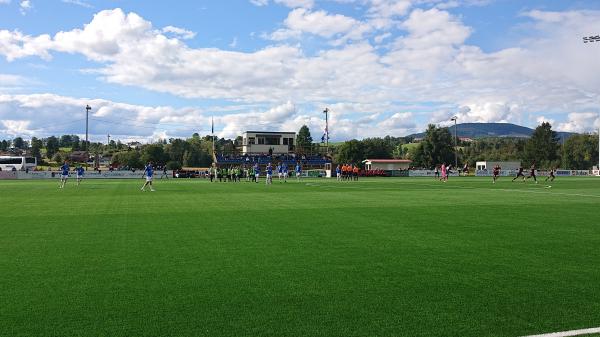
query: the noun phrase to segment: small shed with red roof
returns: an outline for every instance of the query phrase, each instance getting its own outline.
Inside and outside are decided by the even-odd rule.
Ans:
[[[366,170],[384,170],[388,171],[403,170],[408,170],[412,162],[411,160],[399,159],[366,159],[361,162],[364,164]]]

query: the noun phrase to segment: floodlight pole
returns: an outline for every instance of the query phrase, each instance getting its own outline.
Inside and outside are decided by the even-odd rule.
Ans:
[[[454,134],[455,132],[454,139],[454,143],[455,161],[455,169],[459,168],[458,167],[457,156],[458,147],[457,149],[457,116],[455,116],[451,118],[451,121],[454,121],[455,127]]]
[[[324,114],[325,112],[325,118],[326,124],[325,129],[326,153],[328,156],[329,154],[329,149],[328,142],[329,138],[328,129],[328,117],[329,109],[327,108],[325,108],[323,112]]]
[[[92,108],[88,105],[86,105],[86,137],[85,139],[86,143],[85,147],[86,153],[89,149],[88,137],[89,117],[89,112],[91,109]]]
[[[600,43],[600,35],[596,35],[596,36],[583,37],[583,42],[584,44],[596,42]],[[598,166],[597,168],[599,172],[599,176],[600,174],[600,152],[599,150],[598,160]],[[598,129],[598,140],[599,148],[600,150],[600,126]]]

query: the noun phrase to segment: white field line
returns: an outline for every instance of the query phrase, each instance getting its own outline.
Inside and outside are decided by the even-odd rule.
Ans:
[[[600,333],[600,328],[587,328],[589,329],[584,329],[567,331],[550,333],[544,334],[525,336],[523,337],[562,337],[579,336],[592,334],[596,333]]]

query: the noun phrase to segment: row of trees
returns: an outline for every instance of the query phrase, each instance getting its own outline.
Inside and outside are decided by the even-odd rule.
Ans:
[[[579,134],[571,136],[561,144],[556,134],[549,123],[544,123],[537,127],[530,138],[488,138],[478,139],[472,142],[459,144],[458,151],[459,166],[468,163],[472,168],[476,161],[486,160],[495,161],[522,161],[526,166],[534,162],[540,167],[558,167],[570,169],[588,169],[598,162],[598,143],[596,135]],[[385,159],[389,158],[410,159],[415,167],[431,168],[442,163],[454,163],[454,140],[448,129],[429,124],[424,138],[420,143],[408,145],[413,139],[404,137],[367,138],[362,140],[353,140],[331,145],[330,152],[335,162],[360,164],[366,158]],[[145,162],[151,161],[174,170],[183,166],[206,167],[212,163],[212,139],[209,135],[202,137],[196,133],[187,139],[174,138],[133,148],[114,140],[107,144],[91,143],[87,146],[91,155],[96,156],[112,157],[112,163],[131,168],[141,168]],[[12,148],[26,150],[40,161],[44,158],[58,162],[68,157],[70,152],[84,149],[86,144],[75,135],[64,135],[60,137],[53,136],[41,139],[33,137],[28,142],[19,137],[10,141],[4,140],[0,142],[0,151],[6,151]],[[314,142],[308,127],[304,124],[298,132],[296,150],[300,153],[323,153],[322,144]],[[234,155],[238,154],[242,139],[238,136],[235,140],[220,138],[215,141],[216,152]]]
[[[528,166],[535,162],[537,166],[546,168],[555,167],[570,169],[589,169],[597,163],[598,157],[598,140],[597,135],[583,134],[572,135],[561,144],[557,135],[549,123],[543,123],[535,129],[530,138],[484,138],[469,142],[460,143],[457,149],[458,159],[460,167],[466,163],[472,168],[476,161],[521,161],[523,165]],[[333,149],[335,161],[343,163],[358,163],[367,158],[388,159],[392,158],[412,160],[415,167],[432,168],[443,163],[454,164],[455,158],[454,138],[447,128],[441,128],[434,125],[429,125],[423,140],[415,146],[410,147],[406,146],[413,139],[388,137],[346,141]]]

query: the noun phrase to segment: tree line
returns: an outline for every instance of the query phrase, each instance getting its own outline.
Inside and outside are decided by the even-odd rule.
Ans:
[[[18,150],[27,151],[29,155],[37,157],[39,162],[59,162],[70,157],[74,151],[87,151],[94,157],[100,156],[112,158],[112,164],[130,168],[142,168],[145,162],[152,161],[171,170],[183,167],[209,167],[213,161],[212,154],[213,139],[210,135],[202,136],[197,133],[186,139],[173,138],[135,147],[112,140],[107,144],[92,142],[87,144],[76,135],[51,136],[46,138],[33,137],[28,142],[21,137],[0,141],[0,151]],[[576,134],[561,142],[549,123],[542,123],[535,130],[530,138],[483,138],[468,142],[458,142],[457,150],[459,166],[466,164],[473,168],[476,161],[521,161],[526,167],[535,162],[539,168],[558,167],[568,169],[589,169],[598,162],[598,144],[597,135],[589,134]],[[316,154],[329,155],[335,163],[350,163],[360,165],[364,159],[409,159],[413,161],[412,166],[422,168],[432,168],[443,163],[453,164],[455,154],[454,139],[448,128],[429,125],[422,140],[415,144],[413,137],[392,137],[355,139],[339,143],[332,143],[327,154],[323,143],[313,141],[308,126],[303,125],[297,133],[296,142],[296,152],[304,154]],[[242,137],[234,139],[215,138],[215,152],[231,155],[239,155]]]

